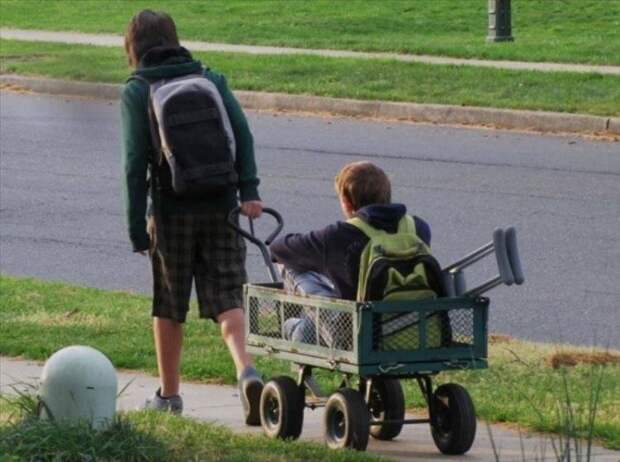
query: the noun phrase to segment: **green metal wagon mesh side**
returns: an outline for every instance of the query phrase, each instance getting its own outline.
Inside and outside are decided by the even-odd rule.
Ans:
[[[457,297],[431,300],[363,303],[359,305],[359,321],[361,327],[358,340],[359,364],[363,371],[377,373],[388,370],[392,374],[407,374],[425,371],[435,371],[449,369],[486,367],[487,349],[487,324],[489,299],[482,297]]]
[[[247,343],[253,353],[270,354],[279,358],[295,361],[306,360],[322,367],[333,368],[335,363],[355,364],[356,360],[356,340],[357,336],[356,321],[356,304],[352,302],[315,297],[308,297],[287,294],[272,284],[266,285],[246,285],[245,292]],[[291,329],[287,329],[289,322],[300,323],[295,337],[291,337]]]
[[[363,303],[318,297],[299,296],[287,294],[276,284],[251,285],[245,286],[246,328],[248,351],[257,354],[267,354],[285,360],[364,375],[405,375],[449,369],[486,367],[488,299],[465,297],[412,301],[372,302]],[[288,323],[302,320],[304,327],[292,338]]]

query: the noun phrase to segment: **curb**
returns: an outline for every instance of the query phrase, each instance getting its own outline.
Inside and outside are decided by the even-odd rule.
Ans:
[[[120,93],[123,85],[112,84],[71,81],[56,79],[37,78],[13,75],[0,74],[0,84],[7,85],[11,85],[23,89],[31,90],[35,92],[61,95],[90,97],[115,100],[120,98]]]
[[[555,132],[604,135],[620,135],[620,118],[537,111],[502,109],[448,105],[369,101],[289,94],[245,91],[234,91],[237,97],[244,108],[254,110],[275,110],[312,113],[327,113],[335,115],[454,125],[471,125],[545,132]],[[4,74],[0,76],[0,84],[16,86],[37,92],[64,95],[90,97],[116,100],[120,98],[122,86],[117,84],[94,83],[31,77]]]
[[[381,51],[359,51],[339,49],[325,49],[286,47],[263,45],[249,45],[208,42],[192,40],[182,40],[182,46],[194,51],[237,53],[256,55],[301,55],[340,59],[383,60],[434,65],[470,66],[477,67],[523,71],[546,72],[563,72],[611,75],[620,75],[620,66],[612,65],[545,62],[537,62],[502,60],[488,60],[476,58],[465,58],[431,55],[402,53]],[[20,29],[0,27],[0,37],[7,39],[27,41],[61,43],[67,45],[75,44],[114,47],[122,47],[124,43],[123,36],[112,34],[98,34],[78,32]]]

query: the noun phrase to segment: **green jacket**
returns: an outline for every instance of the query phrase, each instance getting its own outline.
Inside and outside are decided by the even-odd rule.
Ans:
[[[147,174],[150,161],[154,153],[149,126],[148,109],[148,86],[143,82],[130,78],[122,91],[121,102],[124,181],[124,191],[125,207],[130,238],[134,251],[146,250],[149,246],[149,238],[146,232],[147,198],[148,187]],[[257,188],[259,181],[257,177],[254,153],[253,138],[244,114],[238,102],[228,87],[224,76],[207,69],[203,74],[215,84],[221,95],[229,116],[235,137],[236,147],[236,166],[239,177],[238,192],[241,201],[259,200]],[[221,195],[203,200],[182,200],[166,195],[160,195],[159,201],[162,214],[180,213],[196,213],[214,210],[230,210],[238,205],[237,188],[232,188]],[[133,73],[140,75],[149,80],[168,78],[200,71],[202,67],[201,63],[183,56],[177,56],[165,60],[161,65],[140,68]]]

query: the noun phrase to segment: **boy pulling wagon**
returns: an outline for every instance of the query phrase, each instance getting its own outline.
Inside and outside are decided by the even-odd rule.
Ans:
[[[263,384],[244,345],[244,317],[242,309],[242,286],[247,280],[245,265],[246,248],[243,239],[226,225],[228,212],[238,205],[237,192],[240,196],[242,213],[250,217],[259,217],[263,207],[259,197],[252,135],[243,112],[222,75],[205,68],[179,43],[174,22],[166,13],[143,10],[132,18],[125,34],[125,48],[130,65],[135,69],[123,90],[121,99],[125,198],[130,239],[135,253],[150,254],[153,274],[153,327],[161,387],[146,402],[147,408],[181,413],[183,405],[179,390],[183,327],[188,310],[192,284],[195,280],[201,318],[211,319],[220,324],[222,336],[235,363],[247,425],[260,425],[258,406]],[[150,190],[151,205],[147,214],[147,198]]]

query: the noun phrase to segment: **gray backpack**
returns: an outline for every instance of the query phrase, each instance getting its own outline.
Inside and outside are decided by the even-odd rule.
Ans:
[[[157,190],[183,198],[204,198],[215,195],[237,185],[238,177],[235,167],[235,140],[230,121],[221,96],[215,84],[201,73],[196,73],[174,78],[150,82],[140,75],[131,77],[146,82],[149,86],[149,114],[151,133],[156,153],[152,163],[153,169],[151,175]]]

